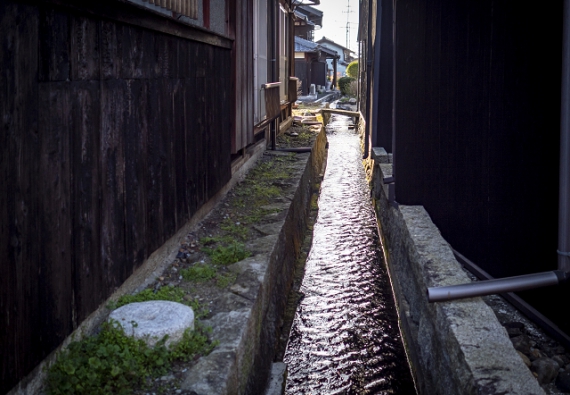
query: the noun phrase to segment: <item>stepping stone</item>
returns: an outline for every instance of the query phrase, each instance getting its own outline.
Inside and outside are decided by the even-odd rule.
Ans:
[[[148,345],[152,347],[167,334],[166,347],[181,340],[186,329],[194,330],[194,312],[190,307],[180,303],[168,301],[148,301],[127,304],[115,310],[110,314],[109,319],[117,321],[123,329],[126,335],[145,340]]]

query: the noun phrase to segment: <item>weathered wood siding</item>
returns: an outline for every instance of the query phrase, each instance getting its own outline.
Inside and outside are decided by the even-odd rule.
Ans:
[[[253,25],[254,21],[253,12],[253,0],[230,0],[230,33],[235,39],[235,45],[233,49],[232,62],[232,68],[234,71],[234,76],[232,90],[232,96],[235,103],[233,115],[234,123],[233,127],[234,131],[232,141],[232,153],[236,153],[240,150],[253,142],[254,136],[254,101],[253,72],[254,68],[253,47]]]
[[[496,277],[556,269],[558,182],[558,174],[562,16],[562,1],[549,2],[536,7],[522,7],[512,2],[501,0],[470,1],[436,0],[432,1],[398,0],[396,4],[395,106],[396,158],[396,201],[405,205],[421,204],[426,208],[433,220],[453,247]],[[569,314],[561,314],[558,306],[551,299],[540,308],[553,320],[570,331]],[[537,291],[546,302],[558,291],[558,298],[568,298],[569,292],[553,287]],[[392,114],[380,107],[382,133],[391,133],[387,117]],[[391,92],[381,91],[379,104],[391,100]],[[384,50],[390,43],[383,39]],[[391,141],[381,136],[377,141]]]
[[[50,6],[3,1],[0,5],[0,123],[0,375],[0,393],[5,393],[46,356],[138,268],[143,261],[170,237],[212,196],[229,180],[231,151],[230,88],[231,50],[127,24]]]

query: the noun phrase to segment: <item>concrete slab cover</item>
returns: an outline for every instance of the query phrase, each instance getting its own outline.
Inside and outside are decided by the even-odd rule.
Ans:
[[[166,346],[180,341],[185,330],[189,328],[194,330],[194,312],[190,307],[180,303],[168,301],[148,301],[127,304],[115,310],[110,314],[109,319],[117,321],[122,327],[126,335],[145,340],[149,346],[153,346],[166,335],[168,335]]]

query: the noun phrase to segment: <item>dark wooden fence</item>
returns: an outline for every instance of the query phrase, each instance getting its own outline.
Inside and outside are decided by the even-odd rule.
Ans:
[[[230,90],[231,51],[223,46],[185,39],[182,27],[168,34],[88,13],[43,5],[2,1],[0,7],[0,205],[0,392],[5,393],[55,348],[168,238],[172,236],[199,208],[229,180],[231,151]],[[138,20],[144,25],[167,26],[150,15]],[[111,10],[122,2],[99,3]]]
[[[562,1],[556,1],[536,7],[521,7],[512,2],[495,0],[457,2],[450,0],[419,1],[400,0],[394,3],[396,8],[396,54],[395,65],[396,199],[400,204],[423,204],[443,234],[453,247],[496,277],[500,277],[556,269],[561,55],[562,20]],[[560,310],[559,300],[566,300],[570,294],[567,287],[540,290],[530,301],[559,325],[570,332],[570,316]],[[392,100],[391,88],[379,94],[380,133],[391,133],[392,114],[382,104]],[[390,62],[391,41],[382,40],[384,59]],[[389,136],[379,136],[378,141],[391,142]],[[384,86],[391,87],[391,81],[383,81]]]

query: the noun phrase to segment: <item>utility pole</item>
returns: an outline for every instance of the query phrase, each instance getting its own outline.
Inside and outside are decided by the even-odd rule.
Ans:
[[[351,48],[349,47],[350,37],[350,23],[349,21],[350,15],[353,11],[350,10],[350,0],[347,0],[347,11],[344,11],[342,12],[347,14],[346,31],[346,42],[345,47],[347,48]]]

